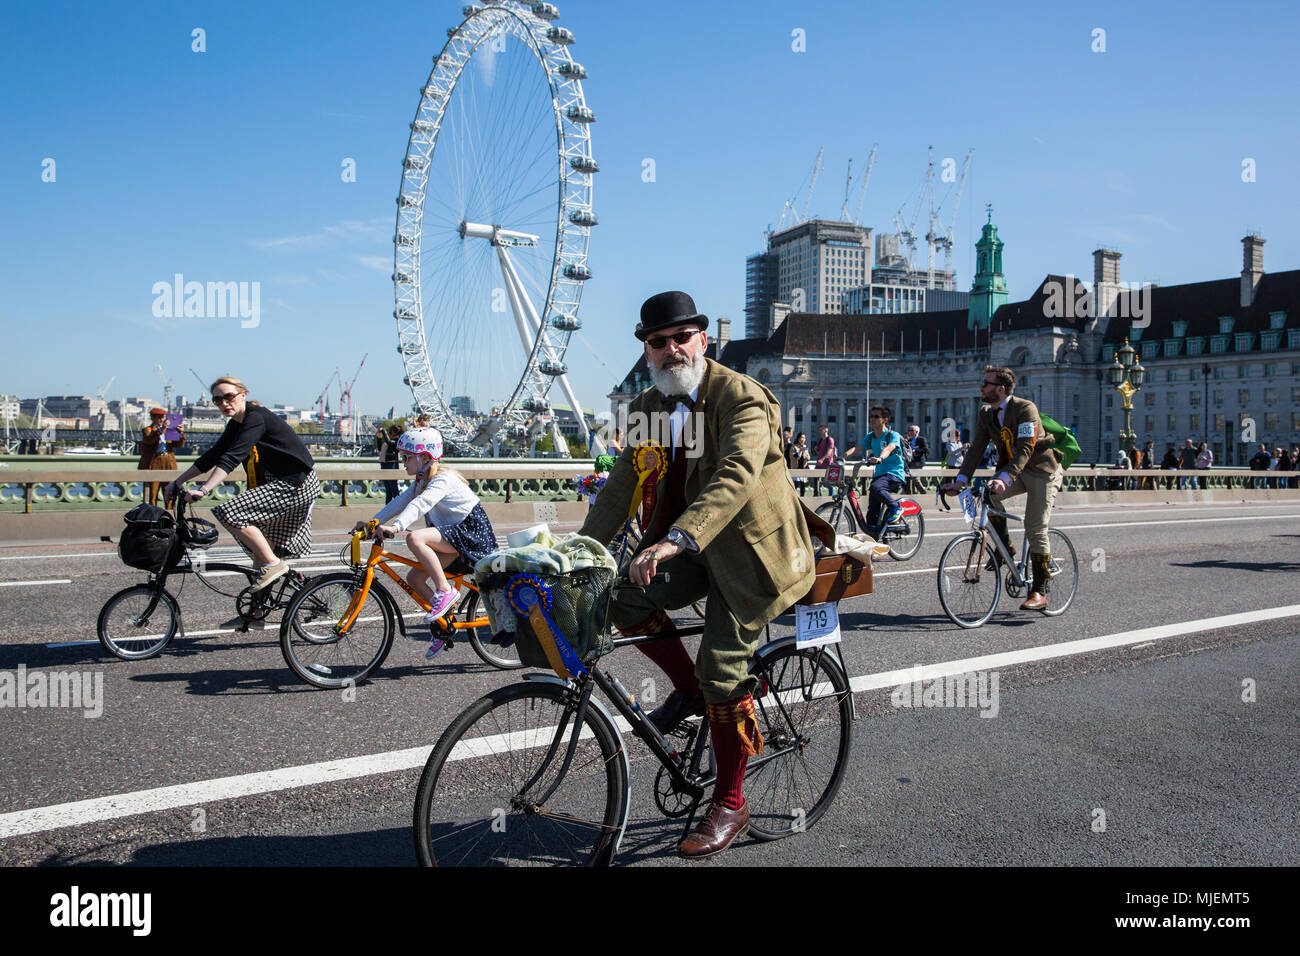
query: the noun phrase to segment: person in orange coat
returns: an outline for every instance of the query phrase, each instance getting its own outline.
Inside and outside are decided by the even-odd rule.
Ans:
[[[184,435],[183,426],[178,426],[179,436],[175,441],[165,441],[166,421],[166,411],[160,407],[155,407],[150,410],[151,424],[142,429],[141,454],[137,470],[175,470],[177,466],[174,452],[184,444]],[[155,506],[161,482],[147,482],[144,489],[146,502]]]

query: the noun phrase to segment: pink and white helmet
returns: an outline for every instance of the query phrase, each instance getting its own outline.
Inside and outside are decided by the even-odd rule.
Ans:
[[[443,455],[443,440],[439,431],[431,427],[417,428],[406,430],[398,439],[397,446],[399,451],[417,454],[424,453],[430,455],[432,460],[439,461]]]

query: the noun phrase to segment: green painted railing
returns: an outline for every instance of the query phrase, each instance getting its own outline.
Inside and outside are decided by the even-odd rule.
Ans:
[[[26,512],[90,508],[119,509],[144,500],[144,481],[169,482],[179,471],[140,472],[123,462],[16,459],[8,458],[9,468],[0,468],[0,512]],[[593,462],[578,460],[498,462],[448,461],[447,465],[463,473],[475,494],[486,501],[575,501],[578,496],[572,482],[576,475],[590,473]],[[1077,464],[1066,473],[1064,491],[1174,490],[1194,477],[1201,489],[1255,488],[1258,481],[1272,488],[1283,482],[1300,481],[1300,474],[1251,471],[1247,469],[1215,469],[1190,471],[1120,470]],[[386,481],[397,480],[402,489],[408,479],[404,471],[379,470],[372,460],[322,459],[316,469],[322,485],[322,503],[342,506],[384,502]],[[956,474],[954,469],[928,467],[911,472],[923,494],[932,495],[940,482]],[[237,494],[245,487],[242,471],[213,490],[213,504]],[[807,469],[790,473],[810,480],[824,477],[823,469]],[[864,493],[869,479],[864,474],[858,481]],[[991,469],[980,469],[976,476],[992,476]]]

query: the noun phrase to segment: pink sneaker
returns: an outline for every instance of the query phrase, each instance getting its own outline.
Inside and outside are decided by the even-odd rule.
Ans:
[[[458,590],[453,589],[438,592],[433,606],[423,619],[423,623],[430,624],[435,622],[446,614],[458,595]]]

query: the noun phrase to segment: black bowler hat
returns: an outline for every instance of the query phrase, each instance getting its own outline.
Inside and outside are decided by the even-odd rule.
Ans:
[[[693,322],[703,330],[708,327],[708,317],[698,312],[692,298],[684,292],[670,291],[658,294],[646,300],[641,307],[639,323],[634,332],[637,338],[643,341],[650,335],[662,329]]]

